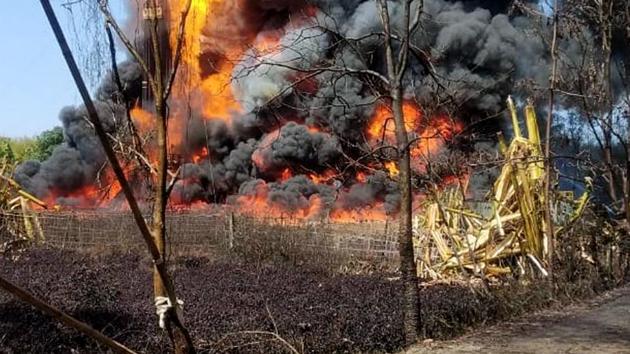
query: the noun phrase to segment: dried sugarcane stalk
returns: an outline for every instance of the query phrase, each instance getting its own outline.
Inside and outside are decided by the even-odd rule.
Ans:
[[[0,163],[0,226],[4,232],[0,232],[0,255],[7,254],[12,254],[16,251],[20,250],[32,243],[44,241],[44,235],[36,213],[33,210],[33,205],[38,207],[45,208],[47,204],[22,189],[20,185],[11,178],[5,175],[9,168],[9,164],[5,161]]]
[[[533,105],[529,101],[524,110],[527,138],[521,133],[517,111],[513,100],[509,97],[507,103],[512,120],[513,140],[508,144],[501,133],[498,137],[499,150],[505,160],[500,172],[487,199],[492,206],[490,216],[483,216],[466,207],[462,193],[460,199],[454,190],[436,191],[425,202],[423,214],[418,215],[419,225],[427,236],[426,247],[436,249],[438,257],[429,249],[425,250],[423,258],[418,261],[418,271],[421,276],[443,277],[458,270],[464,273],[464,269],[491,275],[501,275],[514,271],[501,265],[504,260],[511,259],[518,269],[523,269],[522,264],[526,258],[531,264],[533,268],[545,276],[549,274],[546,262],[549,253],[547,227],[543,213],[545,202],[543,191],[543,178],[547,173],[543,159],[539,129]],[[575,222],[582,214],[588,202],[590,189],[574,202],[574,209],[565,228]]]

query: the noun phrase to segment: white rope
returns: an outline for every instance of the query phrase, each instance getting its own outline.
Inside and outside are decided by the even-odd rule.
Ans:
[[[159,327],[165,330],[166,324],[166,313],[173,307],[171,302],[168,297],[159,296],[155,298],[156,313],[159,318]],[[180,311],[184,303],[181,299],[177,299],[177,315],[181,320],[181,315]]]

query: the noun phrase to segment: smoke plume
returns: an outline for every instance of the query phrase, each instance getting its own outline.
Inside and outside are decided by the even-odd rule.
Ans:
[[[180,87],[188,88],[187,95],[175,90],[170,100],[169,153],[177,155],[179,175],[172,192],[171,204],[212,203],[231,203],[243,209],[257,208],[312,218],[352,214],[352,210],[370,210],[370,215],[395,214],[399,201],[393,155],[387,152],[391,132],[381,127],[382,138],[369,133],[377,115],[388,114],[379,108],[388,102],[381,82],[368,73],[385,74],[382,26],[376,0],[252,1],[217,1],[205,15],[206,23],[189,37],[200,41],[199,46],[187,45],[185,50],[199,50],[182,62]],[[425,0],[418,29],[411,39],[412,54],[403,79],[408,122],[409,137],[416,142],[414,158],[415,179],[426,178],[428,153],[437,150],[459,150],[452,138],[463,130],[458,127],[476,118],[498,113],[507,94],[517,92],[520,79],[545,84],[549,75],[545,42],[530,32],[533,26],[528,19],[509,12],[511,1],[465,1]],[[84,188],[97,185],[105,164],[103,153],[82,107],[69,107],[60,114],[66,140],[47,161],[23,163],[15,174],[19,182],[39,197],[53,197],[56,203],[77,197]],[[140,66],[127,62],[119,64],[122,94],[110,73],[96,92],[98,113],[108,132],[114,135],[128,124],[123,102],[134,107],[132,117],[151,159],[151,134],[150,101],[138,107],[143,88]],[[399,34],[404,23],[399,2],[388,2],[393,31]],[[411,10],[416,11],[422,2],[414,0]]]

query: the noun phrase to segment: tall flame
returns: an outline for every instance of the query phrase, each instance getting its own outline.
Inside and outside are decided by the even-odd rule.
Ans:
[[[374,139],[380,139],[384,136],[386,140],[392,140],[395,136],[395,122],[390,107],[386,105],[381,104],[376,107],[375,112],[368,126],[368,135]],[[403,112],[405,127],[406,131],[411,132],[416,131],[420,126],[422,118],[422,113],[418,106],[413,101],[405,101],[403,104]]]
[[[204,77],[201,66],[203,32],[207,25],[207,21],[218,15],[228,5],[229,1],[219,0],[192,0],[183,36],[183,45],[181,55],[181,72],[178,77],[173,94],[175,99],[185,99],[189,101],[203,112],[204,117],[220,119],[229,122],[232,112],[242,110],[232,94],[230,82],[235,60],[243,54],[242,44],[237,42],[233,43],[233,48],[230,48],[229,58],[219,58],[208,64],[211,68],[212,73]],[[170,27],[170,44],[173,51],[177,51],[179,28],[182,16],[187,0],[177,0],[171,2]],[[186,97],[192,91],[198,91],[198,95]],[[207,38],[206,41],[212,41],[212,38]]]
[[[436,154],[444,147],[445,143],[463,130],[463,124],[458,120],[452,118],[445,114],[440,114],[426,117],[419,106],[414,101],[404,101],[403,106],[403,116],[406,130],[412,143],[411,148],[412,165],[416,171],[424,171],[424,161],[432,155]],[[395,124],[391,110],[389,106],[382,104],[377,106],[375,111],[368,125],[366,132],[370,141],[375,145],[383,143],[387,145],[395,145]],[[385,164],[391,176],[396,176],[399,172],[393,161]]]

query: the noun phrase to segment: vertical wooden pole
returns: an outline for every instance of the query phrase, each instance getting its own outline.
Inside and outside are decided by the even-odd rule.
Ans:
[[[234,221],[235,223],[234,217],[234,213],[230,211],[228,222],[228,228],[229,226],[228,233],[228,249],[231,250],[234,248]]]

